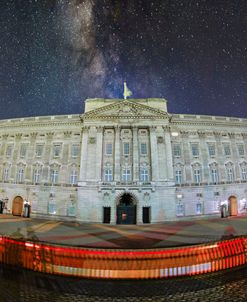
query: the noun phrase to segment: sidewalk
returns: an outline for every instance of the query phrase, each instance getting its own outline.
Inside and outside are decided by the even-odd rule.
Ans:
[[[223,218],[225,219],[217,218],[206,220],[180,221],[149,225],[118,225],[116,226],[104,224],[82,224],[69,222],[48,220],[17,217],[10,215],[0,215],[0,234],[17,238],[23,238],[73,246],[78,246],[115,249],[141,249],[170,247],[199,244],[233,237],[247,234],[247,215],[235,217]]]

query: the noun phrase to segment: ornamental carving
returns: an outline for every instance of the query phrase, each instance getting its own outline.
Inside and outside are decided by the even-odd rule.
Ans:
[[[144,195],[144,200],[146,203],[150,201],[150,194],[147,192],[145,192]]]
[[[66,138],[70,138],[72,134],[72,131],[65,131],[64,134],[65,139]]]
[[[124,101],[119,101],[112,104],[107,105],[88,112],[83,115],[83,120],[92,119],[111,119],[109,120],[118,119],[155,119],[168,119],[168,114],[161,110],[142,104],[132,101],[126,100]]]
[[[38,132],[34,132],[30,133],[31,140],[32,139],[36,139],[36,138],[38,134]]]
[[[164,138],[162,136],[158,136],[157,139],[157,143],[161,143],[159,144],[164,143]]]
[[[54,132],[49,132],[47,133],[46,134],[46,135],[48,139],[52,139],[54,135]]]
[[[94,137],[89,137],[88,140],[88,144],[95,144],[96,142],[96,138]]]
[[[19,140],[21,139],[22,135],[22,133],[18,133],[16,134],[15,135],[16,139]]]

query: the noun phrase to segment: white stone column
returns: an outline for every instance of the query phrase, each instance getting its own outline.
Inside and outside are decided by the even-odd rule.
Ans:
[[[174,180],[173,165],[172,148],[171,141],[170,132],[169,128],[165,127],[164,126],[165,141],[166,155],[167,169],[167,173],[168,179],[173,181]]]
[[[120,129],[119,127],[115,127],[115,148],[114,152],[115,156],[114,163],[114,181],[120,181],[121,177],[120,172],[121,174],[120,165]]]
[[[215,131],[217,132],[214,132],[215,139],[216,143],[216,161],[218,164],[219,182],[224,181],[226,180],[225,169],[225,165],[224,161],[225,159],[223,155],[223,151],[221,139],[223,133]]]
[[[95,176],[96,174],[96,179],[97,181],[101,181],[102,177],[102,162],[103,144],[103,127],[99,126],[97,126],[97,134],[96,151],[96,171]]]
[[[116,219],[117,211],[116,207],[117,207],[114,196],[113,194],[113,200],[111,204],[111,211],[110,224],[111,224],[115,225],[116,223],[117,217]]]
[[[137,205],[137,209],[136,209],[137,211],[136,216],[137,214],[136,221],[138,225],[143,224],[143,221],[142,216],[143,210],[142,203],[139,201]]]
[[[86,181],[87,163],[87,158],[88,140],[88,133],[89,129],[85,127],[83,128],[82,139],[81,153],[80,170],[80,176],[79,181]]]
[[[203,172],[202,182],[210,182],[209,168],[208,163],[209,165],[208,158],[208,150],[206,140],[206,132],[202,131],[198,131],[198,135],[200,140],[199,145],[199,158],[201,159],[202,167],[202,174]]]
[[[152,173],[152,181],[157,181],[158,179],[159,174],[158,171],[158,155],[157,144],[156,127],[151,126],[150,129],[150,143],[151,155]]]
[[[44,165],[42,168],[42,175],[41,179],[42,183],[46,183],[50,182],[50,167],[49,163],[51,158],[52,158],[52,143],[54,135],[54,133],[52,132],[47,132],[46,135],[46,140],[44,146],[43,144],[44,151],[43,149],[42,160],[44,164]]]
[[[138,138],[138,131],[137,127],[134,127],[133,130],[133,181],[139,181],[139,154],[138,149],[139,151]]]

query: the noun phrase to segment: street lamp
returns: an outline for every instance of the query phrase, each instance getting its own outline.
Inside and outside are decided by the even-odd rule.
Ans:
[[[9,198],[7,197],[6,196],[4,200],[5,204],[6,213],[8,213],[8,204]]]

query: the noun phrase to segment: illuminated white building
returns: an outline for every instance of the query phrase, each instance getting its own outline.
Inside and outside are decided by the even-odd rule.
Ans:
[[[32,216],[43,216],[64,219],[70,219],[87,222],[124,223],[156,223],[169,220],[189,219],[187,217],[197,217],[219,215],[219,204],[225,202],[232,194],[238,198],[238,214],[246,212],[247,188],[247,119],[209,116],[174,114],[168,113],[166,99],[87,99],[85,103],[85,113],[81,115],[69,115],[0,120],[0,199],[8,198],[8,210],[17,214],[21,212],[23,199],[27,199],[32,205]]]

